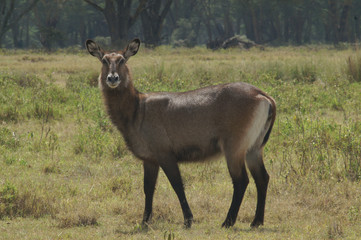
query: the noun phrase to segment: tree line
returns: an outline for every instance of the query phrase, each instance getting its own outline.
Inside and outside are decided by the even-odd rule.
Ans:
[[[140,37],[147,46],[152,47],[164,44],[191,47],[216,41],[222,41],[235,35],[243,35],[258,44],[283,45],[296,45],[316,43],[338,44],[343,41],[351,43],[360,41],[361,35],[361,1],[357,0],[212,0],[0,0],[0,47],[9,48],[44,48],[48,50],[72,46],[82,46],[86,39],[91,38],[99,40],[103,44],[117,47],[122,46],[130,39],[134,37]]]

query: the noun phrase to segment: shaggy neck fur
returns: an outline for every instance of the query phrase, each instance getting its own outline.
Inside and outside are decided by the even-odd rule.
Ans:
[[[126,139],[128,131],[135,119],[137,115],[138,106],[139,106],[140,93],[134,88],[133,84],[130,80],[126,86],[118,86],[115,90],[103,85],[102,93],[103,91],[103,97],[107,112],[109,115],[111,120],[116,127],[121,131]]]

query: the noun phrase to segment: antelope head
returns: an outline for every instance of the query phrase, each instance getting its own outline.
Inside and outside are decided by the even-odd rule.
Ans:
[[[126,64],[129,58],[137,53],[140,45],[140,39],[133,39],[124,50],[111,52],[104,51],[97,43],[91,40],[86,40],[86,48],[90,54],[96,57],[100,60],[102,64],[102,68],[100,78],[100,85],[103,87],[107,87],[113,89],[120,87],[127,87],[130,80],[129,77],[129,70]]]

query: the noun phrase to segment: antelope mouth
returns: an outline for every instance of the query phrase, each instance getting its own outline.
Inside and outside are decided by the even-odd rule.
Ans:
[[[110,82],[108,81],[106,82],[109,87],[113,89],[118,87],[120,83],[120,81],[114,82]]]

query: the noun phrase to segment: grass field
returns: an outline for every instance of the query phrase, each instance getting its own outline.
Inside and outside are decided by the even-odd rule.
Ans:
[[[265,150],[265,164],[271,178],[266,206],[265,225],[257,229],[251,229],[249,225],[253,218],[256,204],[256,191],[253,179],[249,184],[235,226],[229,229],[221,229],[221,224],[225,218],[232,198],[232,185],[224,159],[203,163],[184,164],[180,166],[189,203],[194,215],[195,221],[190,231],[183,228],[183,217],[177,197],[161,170],[154,199],[154,217],[149,229],[145,230],[140,227],[144,204],[142,164],[127,150],[119,133],[110,123],[105,113],[97,81],[100,63],[84,51],[75,53],[58,52],[53,54],[39,54],[32,51],[0,51],[0,239],[358,239],[361,233],[361,54],[352,49],[338,50],[324,46],[310,46],[295,48],[288,47],[245,50],[232,50],[212,52],[202,48],[188,49],[174,49],[163,47],[153,50],[141,48],[140,52],[129,61],[136,87],[141,91],[184,91],[219,83],[242,81],[258,86],[275,98],[279,110],[274,128]]]

